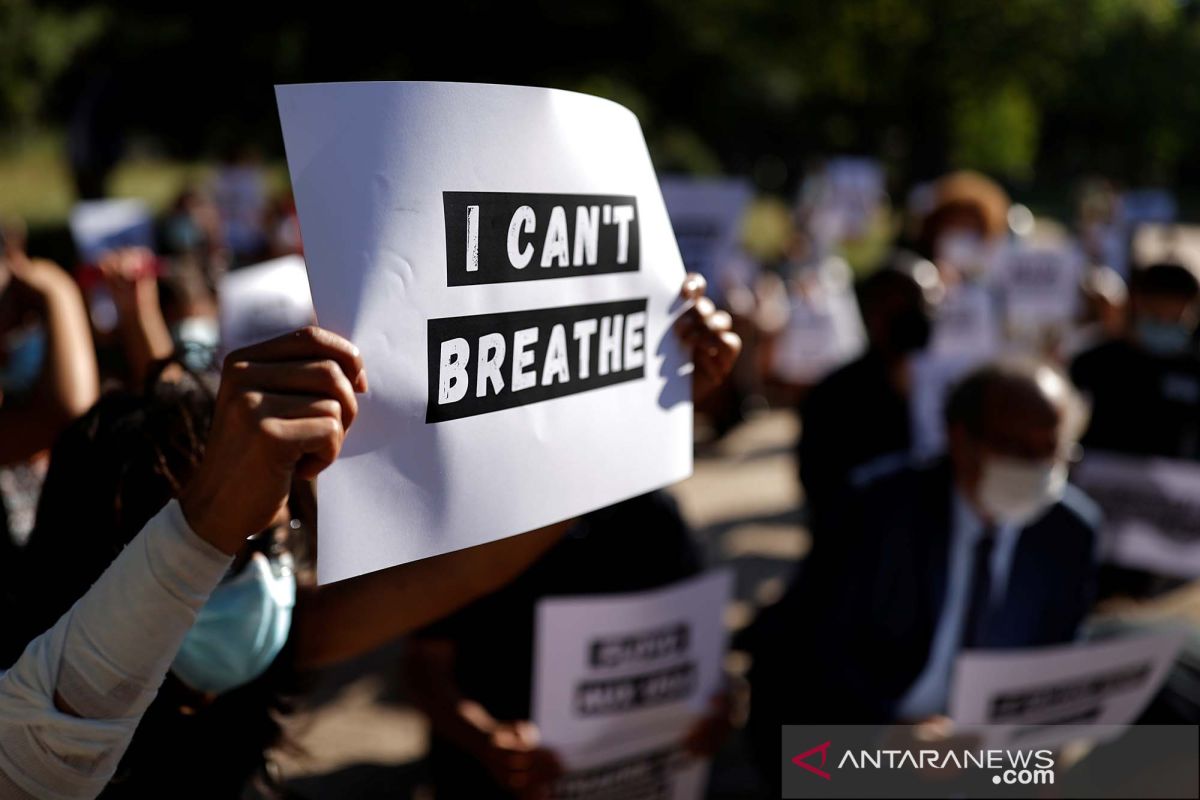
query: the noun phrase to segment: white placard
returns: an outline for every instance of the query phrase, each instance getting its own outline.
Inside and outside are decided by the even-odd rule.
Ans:
[[[222,276],[219,288],[221,347],[223,353],[266,340],[314,322],[315,317],[304,260],[300,255],[290,255],[231,271]]]
[[[966,282],[950,287],[937,309],[930,348],[935,353],[941,356],[962,357],[980,361],[996,356],[1002,344],[1002,332],[991,288],[982,282]]]
[[[681,748],[678,735],[670,731],[666,736],[659,734],[646,737],[632,736],[626,740],[606,745],[556,751],[567,771],[555,786],[551,794],[552,800],[699,800],[704,796],[710,764],[709,760],[692,757]]]
[[[702,273],[716,292],[726,285],[725,269],[737,257],[743,217],[754,196],[752,185],[745,178],[696,178],[684,176],[665,175],[660,178],[660,186],[685,267],[688,271]]]
[[[957,726],[1004,726],[1017,735],[1020,728],[1031,726],[1123,725],[1135,721],[1163,683],[1186,635],[1180,631],[1107,641],[1007,651],[980,651],[963,653],[956,662],[949,714]]]
[[[1080,305],[1080,286],[1084,266],[1082,254],[1073,243],[1065,242],[1050,244],[1015,242],[1002,252],[995,278],[1004,299],[1006,319],[1014,328],[1030,325],[1063,325],[1073,322]]]
[[[824,254],[839,243],[860,238],[866,234],[873,219],[887,202],[886,175],[881,163],[875,159],[853,156],[841,156],[828,160],[817,173],[807,176],[802,186],[798,204],[819,253]]]
[[[727,640],[722,618],[732,592],[732,572],[720,569],[658,590],[633,594],[543,600],[537,607],[532,712],[545,743],[555,749],[569,750],[660,734],[682,738],[690,724],[707,713],[710,700],[722,689],[722,660]]]
[[[139,246],[154,249],[154,225],[149,209],[142,201],[135,199],[106,199],[80,202],[73,207],[69,217],[69,226],[79,257],[83,263],[95,264],[106,251],[121,247]]]
[[[315,307],[322,325],[349,336],[363,353],[371,385],[338,462],[319,481],[320,582],[327,582],[535,529],[679,481],[691,472],[690,366],[670,328],[685,274],[637,118],[616,103],[572,92],[509,86],[416,82],[280,85],[277,97]]]
[[[1120,565],[1188,579],[1200,577],[1200,463],[1172,459],[1131,456],[1109,452],[1089,450],[1072,472],[1072,480],[1100,506],[1104,514],[1104,559]]]
[[[1168,262],[1182,264],[1200,275],[1200,225],[1151,224],[1147,223],[1138,227],[1132,241],[1132,250],[1135,263],[1145,266],[1160,262]]]
[[[788,320],[776,343],[772,358],[772,369],[775,375],[786,382],[803,385],[817,382],[827,373],[858,356],[866,346],[866,334],[852,286],[849,268],[839,257],[829,257],[819,267],[801,274],[791,286]]]

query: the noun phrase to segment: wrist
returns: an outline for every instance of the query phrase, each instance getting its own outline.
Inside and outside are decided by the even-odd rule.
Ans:
[[[178,499],[180,509],[188,525],[197,536],[228,555],[234,555],[239,551],[242,539],[228,536],[227,527],[220,524],[219,516],[211,512],[215,506],[215,494],[204,487],[202,476],[197,476],[184,489]]]

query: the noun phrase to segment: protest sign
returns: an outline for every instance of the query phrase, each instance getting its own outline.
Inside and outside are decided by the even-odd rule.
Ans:
[[[732,592],[732,573],[716,571],[657,590],[626,595],[547,599],[538,604],[533,689],[533,718],[548,746],[559,748],[619,741],[660,732],[679,739],[694,720],[705,714],[710,699],[720,691],[725,637],[723,614]]]
[[[801,274],[790,287],[788,320],[776,343],[772,358],[772,371],[780,379],[793,384],[813,384],[828,372],[858,356],[866,345],[865,331],[853,289],[848,265],[839,257],[830,257],[817,267]]]
[[[556,752],[566,769],[566,774],[555,784],[551,796],[555,800],[700,800],[704,795],[710,761],[691,756],[683,750],[674,732],[668,738],[660,734],[647,739],[636,737],[607,745],[572,749],[560,749]]]
[[[955,668],[949,714],[957,726],[1004,726],[998,736],[1021,737],[1023,728],[1034,730],[1041,726],[1063,726],[1057,733],[1046,728],[1038,735],[1067,736],[1071,726],[1123,725],[1135,721],[1162,685],[1186,635],[1180,631],[1097,642],[1006,651],[967,652],[959,656]]]
[[[1189,579],[1200,577],[1200,463],[1172,459],[1131,456],[1108,452],[1088,451],[1083,460],[1072,471],[1072,481],[1087,493],[1104,512],[1103,553],[1106,560],[1124,566]]]
[[[148,208],[142,201],[134,199],[107,199],[86,201],[76,204],[70,213],[69,226],[80,260],[84,263],[95,264],[106,251],[121,247],[136,246],[154,248],[154,230],[153,221]]]
[[[727,264],[737,257],[742,219],[754,195],[750,182],[742,178],[695,178],[684,176],[662,176],[659,183],[685,267],[689,272],[697,272],[705,276],[714,291],[720,291],[726,284],[724,271]]]
[[[291,255],[231,271],[222,276],[219,287],[221,340],[222,352],[227,353],[313,323],[315,319],[304,260],[301,256]]]
[[[1139,227],[1133,236],[1132,251],[1135,263],[1144,266],[1161,262],[1180,263],[1200,275],[1200,225],[1144,224]]]
[[[321,324],[351,338],[362,352],[372,384],[338,461],[322,474],[319,489],[320,581],[327,582],[539,528],[682,479],[691,473],[690,366],[671,331],[684,271],[637,118],[618,104],[576,93],[523,87],[417,82],[277,86],[281,122],[303,235],[313,298]]]
[[[886,177],[882,164],[877,160],[863,157],[841,156],[829,160],[816,172],[807,176],[802,184],[798,201],[801,216],[819,255],[826,255],[835,245],[864,237],[877,214],[881,213],[887,201]]]
[[[1082,254],[1071,242],[1040,244],[1016,242],[1003,250],[994,279],[1003,297],[1006,320],[1011,328],[1020,328],[1031,325],[1066,325],[1074,320],[1080,305],[1080,287],[1084,266]]]
[[[993,357],[1002,345],[1002,331],[991,286],[980,282],[963,282],[950,288],[937,309],[930,346],[931,350],[938,355],[971,358],[982,360]]]

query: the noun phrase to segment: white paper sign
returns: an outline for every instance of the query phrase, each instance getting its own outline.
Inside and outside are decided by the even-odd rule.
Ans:
[[[800,276],[791,287],[788,321],[776,343],[772,359],[772,370],[777,377],[794,384],[810,384],[816,382],[827,373],[858,356],[865,347],[866,337],[848,266],[839,257],[830,257],[816,269]]]
[[[1138,457],[1100,451],[1089,451],[1072,472],[1072,481],[1090,496],[1104,511],[1104,556],[1106,560],[1124,566],[1188,579],[1200,577],[1200,463],[1171,459]]]
[[[231,271],[222,276],[219,288],[221,341],[222,352],[227,353],[245,346],[266,340],[314,322],[315,318],[304,261],[301,256],[291,255]]]
[[[957,726],[1028,726],[1123,725],[1134,721],[1160,688],[1185,638],[1181,631],[1107,641],[1009,651],[984,651],[963,653],[956,663],[949,714]]]
[[[722,660],[726,643],[723,614],[732,592],[732,573],[722,569],[655,591],[615,596],[547,599],[537,605],[532,714],[548,747],[567,750],[603,742],[613,743],[662,732],[681,739],[690,723],[707,713],[708,703],[722,689]]]
[[[85,263],[95,264],[105,252],[120,247],[154,247],[154,226],[148,207],[138,199],[106,199],[80,202],[73,207],[69,219],[69,226],[80,259]]]
[[[990,287],[977,281],[958,284],[949,289],[938,307],[930,346],[932,351],[942,356],[966,357],[982,360],[992,357],[998,352],[1002,344],[1002,332]]]
[[[684,272],[637,118],[615,103],[571,92],[508,86],[416,82],[280,85],[277,96],[315,306],[321,324],[350,337],[362,351],[371,384],[338,462],[322,474],[318,489],[321,545],[319,581],[327,582],[539,528],[682,479],[691,472],[690,368],[670,328]]]
[[[1200,225],[1151,224],[1143,224],[1136,231],[1131,244],[1135,263],[1145,266],[1160,262],[1169,262],[1182,264],[1200,275]]]
[[[676,734],[656,735],[647,739],[635,736],[627,740],[606,745],[556,751],[568,772],[555,785],[551,797],[555,800],[699,800],[704,796],[710,764],[708,760],[691,757],[681,747]]]
[[[750,182],[742,178],[695,178],[683,176],[661,176],[660,185],[685,267],[688,271],[702,273],[714,289],[719,290],[725,285],[725,268],[737,255],[742,219],[754,195]]]
[[[1080,305],[1080,283],[1082,279],[1084,263],[1081,252],[1072,243],[1038,244],[1018,242],[1005,249],[999,260],[998,273],[995,277],[1005,302],[1005,314],[1010,325],[1017,327],[1032,325],[1062,325],[1072,322]]]

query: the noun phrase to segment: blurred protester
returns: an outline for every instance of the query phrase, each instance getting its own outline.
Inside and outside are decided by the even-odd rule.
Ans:
[[[1083,438],[1084,446],[1124,453],[1188,459],[1200,459],[1200,356],[1194,339],[1200,317],[1200,283],[1190,270],[1179,264],[1156,264],[1133,272],[1129,295],[1130,324],[1127,336],[1115,337],[1078,356],[1071,366],[1072,379],[1092,402],[1091,422]]]
[[[33,528],[34,512],[46,466],[45,454],[61,430],[93,403],[98,393],[98,376],[86,310],[77,286],[68,274],[51,262],[26,257],[21,235],[0,236],[0,464],[0,578],[8,588],[10,572],[17,572],[17,548]]]
[[[290,191],[274,199],[268,213],[266,228],[269,240],[269,257],[274,258],[294,254],[303,254],[303,247],[298,216],[293,195]]]
[[[1128,290],[1124,280],[1116,271],[1108,267],[1091,267],[1085,274],[1081,287],[1083,301],[1081,309],[1082,316],[1074,330],[1067,333],[1059,355],[1069,361],[1098,345],[1124,335],[1127,321]]]
[[[240,146],[229,151],[218,168],[213,181],[213,195],[221,216],[224,238],[238,263],[249,263],[264,256],[267,245],[265,226],[267,211],[267,192],[264,172],[257,151],[247,146]]]
[[[920,255],[933,261],[943,271],[946,284],[954,284],[963,278],[979,277],[990,264],[994,249],[1007,232],[1007,215],[1010,201],[1003,189],[989,178],[976,172],[958,171],[944,176],[935,181],[930,190],[929,210],[920,223],[916,245]]]
[[[96,791],[111,779],[103,797],[232,797],[255,781],[265,795],[274,791],[264,752],[278,741],[280,730],[273,714],[299,673],[359,655],[453,610],[509,580],[560,537],[565,525],[377,572],[317,589],[303,578],[311,573],[295,561],[288,531],[313,529],[310,478],[333,460],[358,407],[353,394],[366,389],[366,374],[353,345],[320,329],[308,329],[235,352],[228,360],[215,399],[203,380],[172,363],[140,395],[111,393],[66,431],[55,448],[34,532],[26,549],[21,618],[8,621],[10,628],[24,622],[26,639],[68,611],[149,521],[181,511],[185,526],[236,559],[197,612],[195,602],[153,655],[156,672],[126,676],[133,684],[82,685],[83,699],[69,703],[83,716],[102,720],[112,751],[93,752],[83,779]],[[154,631],[156,612],[133,595],[133,605],[108,603],[90,624],[118,626],[125,617]],[[40,663],[38,685],[53,687],[54,662],[45,662],[45,638],[25,651]],[[0,764],[15,782],[24,763]],[[66,741],[63,761],[83,757]],[[35,774],[30,780],[66,780],[62,776]],[[28,725],[11,736],[28,736]]]
[[[537,728],[531,721],[533,655],[537,604],[544,598],[645,591],[684,579],[701,571],[701,560],[688,529],[671,497],[658,491],[585,516],[546,555],[516,581],[413,637],[406,652],[406,674],[417,705],[429,715],[433,729],[429,760],[431,778],[437,798],[548,798],[553,781],[563,773],[557,754],[540,742]]]
[[[108,251],[100,258],[99,269],[117,310],[117,325],[131,386],[142,386],[153,363],[171,355],[174,347],[160,308],[157,279],[158,261],[152,252],[146,248],[134,247]]]
[[[1084,406],[1065,377],[1039,361],[996,362],[972,373],[951,392],[945,412],[949,435],[949,456],[933,464],[893,470],[862,486],[823,535],[842,537],[847,547],[815,550],[779,603],[765,611],[743,639],[753,656],[750,740],[767,779],[778,780],[778,726],[786,722],[861,723],[918,720],[945,713],[952,666],[960,649],[1025,648],[1071,641],[1093,602],[1097,509],[1066,481],[1068,456],[1084,423]]]
[[[220,330],[217,299],[196,260],[187,257],[173,260],[159,283],[160,305],[164,321],[169,331],[171,341],[180,360],[192,371],[204,371],[214,368],[220,343]]]
[[[1071,377],[1092,403],[1091,422],[1082,440],[1085,448],[1122,454],[1190,460],[1200,460],[1200,355],[1195,340],[1200,314],[1200,282],[1190,270],[1179,264],[1161,263],[1134,270],[1131,276],[1128,329],[1124,335],[1114,337],[1079,355],[1071,365]],[[1156,595],[1182,584],[1180,579],[1153,575],[1145,571],[1105,564],[1101,574],[1100,595],[1106,598],[1121,595],[1138,598]]]
[[[912,443],[909,401],[911,356],[927,346],[931,329],[930,311],[923,288],[911,274],[898,269],[883,269],[866,278],[859,287],[858,297],[869,346],[864,355],[827,376],[810,391],[801,406],[802,433],[798,445],[799,469],[812,531],[823,530],[820,517],[833,512],[845,502],[854,470],[887,454],[906,460]]]
[[[537,727],[530,721],[536,608],[543,598],[648,591],[689,577],[701,571],[701,557],[673,499],[658,491],[587,515],[574,524],[563,539],[514,582],[414,636],[406,653],[406,672],[418,704],[430,717],[434,733],[429,757],[433,783],[438,798],[549,798],[553,781],[563,773],[557,754],[540,743]],[[695,399],[702,400],[728,376],[741,344],[729,330],[729,318],[703,297],[704,278],[690,274],[683,295],[697,302],[677,325],[677,332],[691,348],[696,365]],[[682,743],[693,755],[712,756],[730,729],[730,704],[727,697],[713,698],[713,714],[697,721]]]
[[[178,196],[164,223],[160,238],[164,246],[165,253],[193,262],[198,266],[210,291],[215,291],[221,275],[230,267],[230,253],[226,243],[220,210],[209,192],[197,187],[188,187]]]

